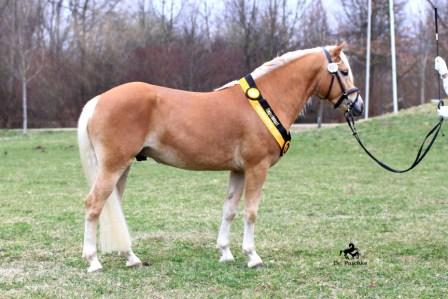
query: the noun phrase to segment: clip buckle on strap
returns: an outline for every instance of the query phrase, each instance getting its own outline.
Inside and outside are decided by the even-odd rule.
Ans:
[[[290,133],[285,129],[269,104],[262,96],[254,81],[253,77],[249,74],[239,80],[239,83],[249,101],[250,104],[266,127],[277,142],[281,150],[280,155],[281,156],[287,152],[290,146],[290,142],[291,138]]]

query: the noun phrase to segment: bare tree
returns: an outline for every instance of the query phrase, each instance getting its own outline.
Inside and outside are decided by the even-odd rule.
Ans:
[[[119,0],[69,0],[69,8],[71,15],[71,23],[73,36],[71,49],[73,52],[74,58],[78,60],[77,67],[77,71],[74,75],[79,85],[78,91],[77,102],[82,104],[95,94],[95,87],[96,81],[92,80],[92,73],[95,73],[94,58],[100,47],[101,42],[104,35],[101,31],[103,23],[108,15],[113,11],[119,2]]]
[[[27,134],[28,126],[28,83],[35,78],[42,69],[44,57],[44,37],[42,28],[44,5],[43,1],[12,1],[9,6],[11,22],[9,26],[9,34],[6,40],[10,48],[11,52],[6,62],[11,74],[20,81],[21,88],[22,108],[22,124],[23,134]]]
[[[65,25],[63,20],[64,8],[64,0],[47,0],[47,9],[45,12],[45,23],[44,25],[49,37],[49,49],[51,54],[55,56],[59,56],[62,49],[62,42],[66,39],[69,32],[69,26]]]
[[[186,2],[181,2],[180,6],[173,0],[161,0],[159,4],[156,2],[152,2],[152,7],[151,8],[154,14],[158,19],[159,39],[166,43],[171,42],[175,38],[176,28],[176,20],[178,19],[182,12]]]
[[[430,56],[431,44],[427,42],[430,40],[432,35],[428,27],[424,25],[429,21],[430,24],[432,20],[432,14],[427,14],[426,17],[422,16],[418,19],[415,26],[417,28],[416,37],[415,35],[418,45],[418,51],[417,56],[420,62],[419,64],[420,82],[420,104],[424,104],[426,101],[426,77],[428,61]]]
[[[261,45],[260,45],[258,36],[259,32],[258,30],[259,12],[256,0],[229,0],[225,3],[228,16],[227,18],[230,20],[228,30],[230,39],[229,42],[237,44],[242,49],[243,53],[244,65],[247,70],[253,69],[258,62],[256,58],[257,52]]]
[[[259,29],[262,46],[261,50],[263,53],[264,59],[269,59],[298,45],[294,41],[295,32],[298,26],[300,16],[302,16],[305,8],[306,1],[300,0],[296,2],[295,12],[289,7],[286,0],[269,0],[264,7],[261,7],[261,14],[260,27],[264,27]]]
[[[199,10],[197,6],[193,6],[183,26],[183,35],[184,43],[187,53],[187,68],[186,73],[187,77],[186,84],[188,86],[188,90],[193,90],[195,87],[195,68],[200,67],[197,65],[198,59],[198,55],[201,50],[199,44],[201,41],[199,37],[199,26],[198,22],[199,14]]]

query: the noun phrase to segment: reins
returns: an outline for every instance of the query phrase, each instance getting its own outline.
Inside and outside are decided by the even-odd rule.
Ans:
[[[396,169],[386,164],[374,156],[366,147],[362,141],[357,131],[354,118],[350,110],[350,105],[348,110],[345,114],[345,118],[349,127],[351,130],[354,137],[358,143],[368,156],[384,169],[394,173],[404,173],[409,171],[415,168],[425,157],[428,153],[432,147],[435,141],[438,136],[444,121],[444,117],[441,116],[437,124],[428,132],[423,141],[417,153],[416,157],[414,161],[408,168],[404,169]],[[435,14],[435,28],[436,38],[437,52],[437,56],[439,56],[438,24],[438,17],[437,8],[429,1],[432,6],[433,6]],[[445,104],[441,98],[440,87],[440,80],[438,77],[439,87],[439,100],[438,107],[439,109]],[[426,141],[430,140],[429,143]]]

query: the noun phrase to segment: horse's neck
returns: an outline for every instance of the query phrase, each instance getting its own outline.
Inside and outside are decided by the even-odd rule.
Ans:
[[[289,129],[294,122],[298,115],[303,109],[308,99],[314,92],[317,86],[317,78],[320,68],[319,57],[312,54],[308,54],[295,61],[291,62],[272,71],[261,77],[257,80],[257,84],[263,95],[268,101],[281,121],[285,128]]]

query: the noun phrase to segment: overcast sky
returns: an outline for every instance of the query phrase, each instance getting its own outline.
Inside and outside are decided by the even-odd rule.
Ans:
[[[202,11],[204,3],[207,3],[213,20],[219,22],[225,21],[224,16],[226,0],[169,0],[165,0],[166,10],[168,10],[172,2],[174,3],[174,14],[178,15],[181,11],[186,12],[194,6],[199,7]],[[408,20],[413,21],[420,16],[422,19],[431,7],[427,0],[407,0],[406,10],[408,14]],[[329,23],[338,22],[338,14],[341,7],[340,0],[322,0],[323,4],[327,10],[328,13]],[[137,4],[141,1],[129,0],[123,0],[122,5],[132,10],[137,9]],[[160,13],[163,1],[164,0],[142,0],[152,4]],[[293,11],[296,6],[297,0],[287,0]],[[258,3],[264,3],[267,1],[257,0]],[[314,0],[306,0],[310,2]]]
[[[177,9],[174,10],[179,10],[182,4],[183,3],[187,2],[196,4],[206,2],[209,7],[213,7],[214,12],[224,11],[224,6],[225,0],[197,0],[199,1],[189,0],[186,1],[182,0],[173,0]],[[410,13],[415,16],[421,14],[424,8],[428,5],[427,0],[408,0],[406,8]],[[341,7],[339,0],[323,0],[323,3],[329,13],[329,18],[333,18],[333,17]],[[295,7],[296,0],[287,0],[290,6],[293,8]],[[157,0],[152,2],[160,8],[162,2],[161,0]],[[166,3],[170,3],[171,0],[166,0]],[[261,3],[264,2],[261,0],[257,0]],[[130,3],[136,3],[131,1]],[[307,1],[313,1],[309,0]]]

